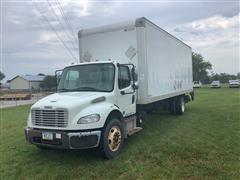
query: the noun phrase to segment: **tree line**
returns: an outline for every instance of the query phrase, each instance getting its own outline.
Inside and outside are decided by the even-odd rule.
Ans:
[[[212,68],[212,64],[208,61],[206,61],[202,55],[197,53],[194,53],[193,51],[192,56],[193,74],[193,80],[196,81],[200,81],[205,84],[207,84],[214,80],[218,80],[222,83],[228,83],[229,80],[238,79],[240,79],[240,73],[239,71],[236,75],[232,75],[225,73],[215,73],[211,72]]]

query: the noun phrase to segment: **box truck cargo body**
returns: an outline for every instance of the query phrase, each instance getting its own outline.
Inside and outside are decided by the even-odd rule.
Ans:
[[[79,31],[79,40],[80,58],[82,62],[100,61],[111,60],[119,62],[121,64],[131,63],[135,65],[138,72],[139,86],[138,93],[137,104],[146,104],[189,92],[193,90],[192,79],[192,52],[190,47],[178,39],[168,33],[156,25],[144,18],[140,18],[135,21],[131,21],[102,27]]]
[[[25,129],[25,135],[28,142],[35,145],[40,148],[55,148],[76,149],[91,148],[98,147],[104,156],[108,158],[112,158],[116,156],[122,148],[125,139],[135,133],[141,130],[145,112],[153,109],[164,108],[168,110],[173,114],[182,115],[185,110],[185,103],[194,98],[192,79],[192,53],[190,47],[165,31],[145,18],[140,18],[132,21],[94,28],[81,30],[78,32],[80,63],[65,67],[60,76],[55,75],[59,78],[57,92],[42,99],[35,103],[31,108],[28,120],[28,125]]]

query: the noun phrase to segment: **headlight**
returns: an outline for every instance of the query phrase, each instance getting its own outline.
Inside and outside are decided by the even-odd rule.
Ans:
[[[100,120],[100,115],[98,114],[90,114],[92,115],[85,116],[79,119],[77,123],[80,124],[85,124],[92,123],[96,122]]]

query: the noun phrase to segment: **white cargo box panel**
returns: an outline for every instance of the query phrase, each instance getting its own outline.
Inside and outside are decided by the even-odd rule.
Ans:
[[[135,21],[132,21],[79,31],[79,42],[80,62],[100,61],[113,60],[122,63],[132,63],[135,65],[138,72],[139,85],[137,103],[140,104],[146,104],[183,94],[193,90],[192,79],[192,55],[191,48],[187,45],[162,29],[145,18],[140,18]]]
[[[128,54],[131,55],[132,50],[137,48],[137,35],[134,21],[128,21],[130,22],[120,23],[112,25],[89,29],[79,31],[79,44],[80,62],[103,61],[111,60],[116,61],[120,63],[130,63],[132,61],[137,62],[136,54],[131,56],[131,61],[128,56]]]

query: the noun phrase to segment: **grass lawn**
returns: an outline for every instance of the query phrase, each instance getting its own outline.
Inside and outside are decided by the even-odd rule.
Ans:
[[[0,132],[0,171],[1,179],[105,179],[192,179],[240,179],[240,113],[240,104],[239,102],[240,94],[238,89],[223,88],[219,89],[202,88],[195,90],[196,100],[187,104],[186,113],[182,116],[173,116],[167,113],[156,112],[149,115],[143,125],[144,130],[133,136],[128,139],[121,154],[113,160],[106,160],[98,156],[94,150],[69,151],[67,150],[50,150],[48,151],[40,150],[34,146],[27,143],[24,138],[24,129],[30,106],[21,106],[14,108],[10,108],[1,110]]]

